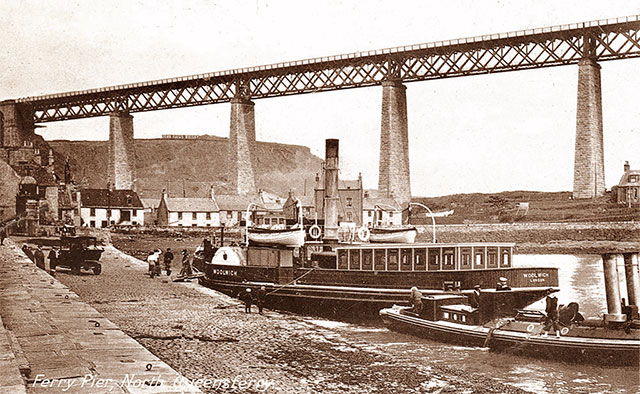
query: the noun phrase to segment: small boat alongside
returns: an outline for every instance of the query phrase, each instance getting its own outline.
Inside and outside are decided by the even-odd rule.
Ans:
[[[300,247],[304,244],[306,235],[304,228],[300,227],[294,228],[288,228],[280,229],[253,227],[247,229],[247,234],[248,240],[251,245],[259,245],[291,247]]]
[[[402,243],[409,244],[414,243],[418,232],[416,227],[410,226],[404,226],[402,227],[373,227],[370,231],[369,241],[373,243]]]
[[[482,346],[499,351],[506,351],[540,357],[612,365],[625,365],[638,366],[640,355],[640,321],[637,304],[620,306],[615,263],[608,265],[614,267],[607,270],[605,256],[605,282],[607,286],[608,313],[601,318],[589,318],[585,320],[578,312],[578,304],[574,303],[559,309],[558,332],[546,332],[552,325],[546,314],[540,311],[519,308],[509,301],[513,290],[481,290],[477,307],[471,307],[468,297],[460,295],[429,295],[422,297],[423,308],[417,314],[411,307],[397,306],[382,309],[379,313],[386,326],[390,329],[440,341],[472,346]],[[639,291],[637,264],[628,269],[628,278],[633,278],[628,287],[631,302],[638,303],[633,295]]]

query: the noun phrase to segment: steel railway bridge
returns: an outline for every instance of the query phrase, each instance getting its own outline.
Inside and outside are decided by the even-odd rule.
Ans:
[[[578,95],[574,181],[574,198],[593,197],[604,193],[604,173],[600,73],[599,61],[640,57],[640,15],[627,17],[557,26],[332,56],[174,78],[63,93],[28,97],[0,102],[0,141],[3,147],[21,146],[30,138],[37,123],[59,121],[110,115],[110,176],[117,187],[130,188],[133,181],[133,125],[131,113],[231,102],[230,157],[235,163],[235,182],[239,193],[247,193],[255,188],[251,163],[251,147],[255,142],[254,99],[379,85],[383,88],[379,188],[393,194],[405,203],[410,199],[410,191],[405,82],[426,80],[578,64]]]

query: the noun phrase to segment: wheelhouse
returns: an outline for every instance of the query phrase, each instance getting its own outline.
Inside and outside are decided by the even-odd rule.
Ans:
[[[461,271],[486,270],[511,267],[514,244],[508,243],[485,243],[483,244],[435,244],[431,245],[399,244],[376,245],[372,244],[343,246],[336,248],[337,256],[337,269],[342,270],[377,271]]]

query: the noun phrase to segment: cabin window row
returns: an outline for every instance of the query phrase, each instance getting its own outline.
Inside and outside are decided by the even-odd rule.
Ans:
[[[337,269],[354,270],[395,271],[432,271],[488,269],[510,267],[512,258],[512,250],[508,247],[442,247],[438,248],[406,248],[338,249]]]

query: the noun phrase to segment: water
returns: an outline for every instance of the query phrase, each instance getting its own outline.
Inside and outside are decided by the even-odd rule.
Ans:
[[[440,364],[464,369],[471,373],[483,375],[528,391],[539,393],[640,393],[640,372],[635,367],[605,367],[539,359],[502,353],[490,352],[486,349],[450,345],[389,331],[378,325],[363,325],[306,318],[307,322],[328,329],[351,342],[359,343],[369,350],[381,351],[414,364],[426,366]],[[580,303],[580,311],[587,317],[598,317],[606,311],[606,302],[601,257],[597,255],[576,256],[572,255],[516,255],[514,259],[514,266],[533,266],[558,267],[561,292],[557,294],[560,305],[574,301]],[[626,286],[624,286],[624,269],[619,267],[621,281],[621,295],[626,295]],[[544,300],[531,306],[544,311]]]

